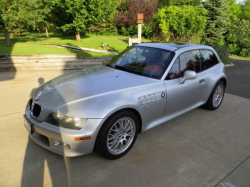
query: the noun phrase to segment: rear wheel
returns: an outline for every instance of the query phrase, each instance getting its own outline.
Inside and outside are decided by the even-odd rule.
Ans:
[[[221,104],[223,100],[225,91],[225,83],[223,81],[219,81],[216,85],[211,94],[207,102],[204,106],[206,109],[211,110],[216,110]]]
[[[125,155],[132,147],[137,137],[138,129],[138,119],[137,117],[133,112],[129,111],[123,111],[116,114],[106,121],[102,127],[98,135],[96,145],[96,150],[100,153],[106,158],[112,160],[117,159]]]

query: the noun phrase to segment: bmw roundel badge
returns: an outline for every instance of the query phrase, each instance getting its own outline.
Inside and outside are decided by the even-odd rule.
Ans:
[[[35,96],[35,101],[41,100],[40,99],[43,93],[41,90],[40,93],[39,91],[36,97]]]
[[[161,97],[164,98],[165,98],[166,95],[165,92],[162,92]]]

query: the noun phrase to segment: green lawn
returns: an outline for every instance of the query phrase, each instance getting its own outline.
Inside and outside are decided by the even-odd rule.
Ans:
[[[230,55],[230,58],[240,59],[245,60],[250,60],[250,57],[243,57],[236,55]]]
[[[85,51],[79,51],[66,48],[61,48],[52,46],[48,46],[37,44],[16,43],[12,43],[12,45],[11,47],[7,47],[5,42],[1,42],[0,40],[0,55],[9,55],[7,54],[16,55],[36,54],[59,54],[76,53],[78,57],[95,57],[112,56],[107,54],[89,52]]]
[[[5,38],[3,33],[0,33],[0,55],[13,54],[11,55],[32,54],[57,54],[76,53],[80,57],[91,57],[112,56],[107,54],[89,52],[85,51],[79,51],[66,48],[61,48],[53,46],[39,45],[40,44],[49,44],[68,45],[103,50],[102,46],[105,42],[108,46],[108,50],[120,52],[127,48],[128,44],[128,36],[99,36],[87,34],[88,35],[82,37],[80,42],[76,42],[74,36],[65,36],[61,34],[56,34],[50,33],[50,37],[51,38],[47,39],[44,33],[31,33],[24,37],[11,37],[12,47],[7,47],[6,44]],[[241,57],[234,55],[229,56],[233,58],[245,59],[250,60],[250,57]],[[143,42],[152,42],[149,40],[143,39]],[[35,42],[39,44],[32,44],[27,42]],[[16,43],[20,41],[22,43]]]
[[[98,36],[92,35],[82,36],[81,41],[76,42],[74,36],[64,36],[61,34],[50,34],[50,38],[46,38],[44,33],[31,33],[24,37],[11,37],[12,47],[6,47],[6,44],[4,36],[1,32],[0,34],[0,54],[40,54],[51,54],[72,53],[76,53],[80,56],[111,56],[106,54],[86,52],[67,49],[54,47],[55,46],[49,46],[30,44],[27,42],[34,42],[44,44],[70,45],[75,46],[103,50],[102,46],[104,42],[108,45],[108,50],[120,52],[127,48],[128,44],[128,37],[122,36]],[[143,39],[144,42],[150,42],[150,40]],[[21,42],[23,43],[16,43]]]

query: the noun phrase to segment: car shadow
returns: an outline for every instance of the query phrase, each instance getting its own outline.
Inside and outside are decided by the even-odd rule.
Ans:
[[[15,44],[13,42],[12,46],[8,47],[6,45],[8,44],[3,43],[5,44],[0,43],[0,76],[0,81],[6,81],[14,79],[16,75],[16,68],[14,64],[14,60],[16,60],[10,56],[12,55],[8,55],[2,54],[5,52],[7,54],[11,54]],[[1,48],[3,48],[2,51],[1,53]],[[5,46],[1,46],[2,45],[4,45]],[[0,40],[1,42],[1,38]]]
[[[33,142],[29,136],[28,141],[26,148],[24,157],[21,184],[22,187],[33,186],[39,187],[46,186],[85,186],[86,182],[89,184],[91,183],[86,177],[85,173],[89,172],[94,174],[95,170],[91,169],[94,168],[99,169],[99,163],[104,161],[105,159],[94,153],[80,157],[68,158],[49,151]],[[81,69],[90,68],[97,66],[100,66],[100,64],[84,64],[84,68],[80,68],[77,66],[72,65],[72,61],[66,61],[63,70],[63,74],[68,74],[68,78],[72,79],[77,78],[82,74],[86,74],[90,73],[96,70],[85,71],[81,71]],[[54,94],[50,95],[51,99],[60,100],[60,103],[67,103],[61,91],[55,87],[53,90]],[[41,76],[38,80],[38,86],[45,84],[45,79]],[[31,97],[37,88],[33,88],[30,93]],[[77,75],[70,75],[71,72],[78,71],[79,71]],[[69,108],[65,107],[63,112]],[[100,71],[100,75],[105,72]],[[73,50],[77,53],[79,51]],[[72,49],[68,49],[69,51]],[[63,80],[61,83],[63,84]]]
[[[65,162],[65,157],[56,154],[49,151],[38,145],[32,141],[30,135],[29,135],[24,157],[22,174],[21,185],[22,187],[33,186],[39,187],[46,186],[69,186],[68,174]],[[60,102],[65,103],[64,99],[56,88],[54,88],[53,92],[57,97]],[[44,77],[40,77],[38,80],[39,86],[44,85]],[[31,96],[37,88],[33,88],[30,94]],[[52,181],[48,181],[49,178]]]

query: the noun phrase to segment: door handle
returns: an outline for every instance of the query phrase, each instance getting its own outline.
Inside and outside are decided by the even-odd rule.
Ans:
[[[200,84],[204,84],[205,83],[205,79],[201,79],[199,82]]]

